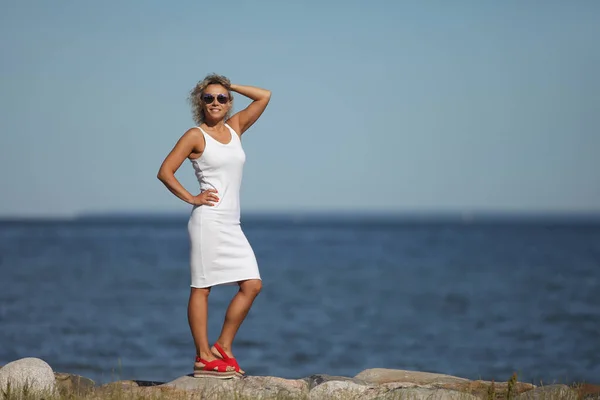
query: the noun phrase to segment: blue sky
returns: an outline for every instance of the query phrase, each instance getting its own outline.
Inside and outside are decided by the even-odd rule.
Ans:
[[[186,97],[195,83],[212,71],[226,75],[234,82],[265,87],[274,91],[271,103],[262,118],[242,138],[247,157],[242,194],[243,211],[345,210],[415,212],[600,212],[600,45],[600,2],[570,1],[454,1],[407,2],[377,1],[241,1],[115,2],[40,1],[4,2],[0,19],[0,183],[0,216],[65,216],[106,211],[176,212],[190,210],[155,178],[161,162],[182,133],[194,124]],[[176,175],[192,193],[199,187],[187,161]],[[237,110],[248,103],[238,95],[235,100]]]

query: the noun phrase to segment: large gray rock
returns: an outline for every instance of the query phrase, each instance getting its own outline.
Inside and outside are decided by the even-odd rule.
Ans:
[[[224,398],[247,399],[304,399],[308,396],[309,384],[304,380],[300,379],[294,380],[268,376],[248,376],[243,378],[239,378],[223,380],[215,378],[196,378],[189,376],[183,376],[156,388],[168,387],[200,393],[203,399],[220,399]]]
[[[348,380],[344,381],[332,380],[323,383],[313,388],[309,393],[308,400],[344,400],[351,399],[370,400],[381,396],[384,392],[376,385],[365,385],[353,382]]]
[[[211,395],[215,397],[233,393],[234,391],[234,379],[202,378],[197,378],[187,375],[178,378],[161,386],[174,388],[182,390],[191,391],[202,393],[203,398],[211,398]]]
[[[357,384],[368,385],[368,383],[364,381],[358,379],[342,376],[333,376],[325,374],[315,374],[308,377],[302,379],[309,383],[308,384],[309,390],[311,390],[317,386],[323,383],[331,381],[351,381]]]
[[[236,392],[241,399],[306,399],[309,392],[309,385],[304,379],[286,379],[278,377],[266,376],[249,376],[239,380],[234,383]]]
[[[374,368],[365,370],[356,375],[354,379],[359,379],[374,384],[378,384],[391,390],[412,388],[433,389],[443,389],[462,393],[475,395],[484,399],[493,384],[493,389],[497,396],[501,397],[506,395],[509,386],[507,382],[473,381],[463,378],[437,373],[379,368]],[[512,385],[512,390],[515,395],[536,388],[532,384],[520,382],[514,382]]]
[[[550,399],[573,400],[577,400],[578,396],[575,391],[564,385],[556,384],[558,385],[541,386],[529,391],[523,393],[515,397],[515,400],[539,400]]]
[[[445,389],[410,388],[404,389],[391,391],[381,396],[377,397],[372,400],[479,400],[479,397],[466,393]]]
[[[7,364],[0,370],[0,390],[6,393],[9,386],[12,393],[23,393],[24,390],[30,393],[34,393],[38,394],[45,393],[49,393],[53,394],[55,390],[55,376],[51,367],[43,360],[36,358],[23,358]]]
[[[394,382],[403,382],[421,385],[456,383],[466,383],[471,381],[466,379],[448,375],[435,373],[414,371],[378,368],[364,370],[353,378],[362,380],[367,382],[380,384]]]

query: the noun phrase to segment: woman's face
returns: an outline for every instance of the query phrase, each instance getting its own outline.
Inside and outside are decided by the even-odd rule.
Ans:
[[[206,120],[215,121],[223,119],[228,112],[231,106],[231,100],[228,92],[226,88],[219,84],[211,84],[207,86],[202,95],[202,102]]]

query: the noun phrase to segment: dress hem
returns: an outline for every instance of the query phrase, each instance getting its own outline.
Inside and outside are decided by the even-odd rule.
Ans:
[[[209,285],[199,286],[191,284],[190,287],[195,288],[207,288],[216,286],[229,285],[234,285],[241,281],[253,279],[257,279],[262,281],[261,277],[251,276],[253,277],[248,277],[232,280],[221,281]]]

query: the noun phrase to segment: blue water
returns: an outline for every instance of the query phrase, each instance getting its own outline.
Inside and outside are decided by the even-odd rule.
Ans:
[[[300,378],[316,373],[351,376],[367,368],[380,367],[439,372],[472,379],[505,380],[516,371],[521,381],[540,382],[600,381],[600,223],[513,220],[466,224],[459,221],[416,221],[400,218],[352,218],[246,216],[242,226],[257,255],[264,285],[234,344],[234,352],[248,374]],[[188,243],[185,217],[97,218],[68,221],[0,221],[0,365],[29,355],[45,359],[56,371],[78,373],[102,383],[121,378],[166,381],[191,372],[194,350],[187,322],[186,309],[189,292]],[[236,287],[217,287],[210,294],[209,335],[214,341],[220,329],[223,314]]]

